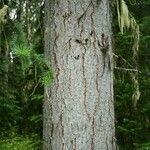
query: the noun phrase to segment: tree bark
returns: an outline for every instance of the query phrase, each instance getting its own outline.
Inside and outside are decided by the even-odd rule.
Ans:
[[[114,121],[113,86],[113,77],[112,44],[111,37],[112,39],[111,19],[110,0],[45,0],[45,57],[51,64],[54,71],[54,80],[51,87],[45,87],[45,96],[43,116],[44,120],[43,135],[44,141],[43,150],[115,150],[115,130]]]

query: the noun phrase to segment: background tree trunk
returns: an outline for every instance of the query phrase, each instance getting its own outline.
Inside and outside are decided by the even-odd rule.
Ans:
[[[112,46],[111,39],[112,35],[111,22],[110,0],[45,0],[45,56],[47,60],[51,62],[52,67],[54,70],[54,81],[51,87],[46,87],[45,90],[44,113],[44,127],[43,131],[44,143],[43,149],[46,150],[114,150],[115,148],[114,110],[113,101],[113,78],[112,55]]]

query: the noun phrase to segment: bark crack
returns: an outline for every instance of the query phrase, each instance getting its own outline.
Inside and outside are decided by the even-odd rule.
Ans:
[[[86,102],[87,96],[87,83],[85,73],[85,61],[86,47],[85,49],[84,45],[82,45],[84,49],[84,52],[82,54],[82,68],[83,74],[84,88],[84,93],[83,91],[84,99],[84,105],[85,111],[90,122],[90,115],[87,110],[87,106]]]
[[[106,136],[106,150],[109,150],[108,143],[108,138]]]
[[[84,10],[83,12],[81,16],[77,19],[78,25],[80,25],[81,20],[86,17],[86,14],[89,8],[92,3],[92,1],[90,1],[90,2],[85,10],[83,9],[83,7],[81,8]],[[82,7],[82,3],[81,5]]]
[[[92,125],[92,131],[91,144],[91,150],[94,150],[95,144],[95,120],[93,116]]]
[[[58,90],[59,84],[59,80],[58,75],[59,77],[60,70],[58,66],[57,56],[56,51],[56,50],[58,46],[57,45],[57,41],[59,37],[59,35],[56,30],[57,27],[55,23],[55,36],[53,48],[52,54],[53,52],[53,59],[56,66],[56,78],[57,84],[56,91]],[[57,93],[58,92],[56,92],[56,93]]]
[[[64,150],[64,144],[63,139],[64,135],[64,131],[63,118],[63,114],[61,114],[60,116],[60,120],[61,124],[60,122],[61,126],[62,134],[62,140],[61,138],[62,142],[62,150]]]
[[[99,81],[99,77],[98,72],[99,74],[99,68],[98,63],[99,65],[98,55],[97,58],[97,67],[96,78],[96,82],[95,80],[96,84],[96,88],[98,96],[97,95],[97,100],[95,104],[94,113],[93,111],[93,116],[95,116],[97,109],[97,108],[99,104],[100,96],[99,83],[98,85]]]

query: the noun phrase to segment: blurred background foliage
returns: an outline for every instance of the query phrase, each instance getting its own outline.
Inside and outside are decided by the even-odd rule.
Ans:
[[[43,39],[43,6],[44,2],[41,0],[30,0],[32,1],[24,0],[1,0],[0,3],[0,115],[0,149],[9,150],[24,150],[41,149],[42,129],[42,104],[44,96],[44,85],[50,84],[53,78],[52,75],[52,70],[49,63],[44,60]],[[3,11],[4,15],[1,15]]]
[[[124,150],[150,150],[150,101],[149,103],[150,97],[150,27],[149,29],[150,21],[150,0],[126,0],[129,10],[136,20],[140,27],[140,41],[139,45],[138,64],[137,69],[138,67],[138,79],[140,90],[140,98],[137,103],[136,107],[134,107],[134,103],[132,99],[132,95],[134,91],[133,86],[132,77],[131,77],[134,72],[125,70],[114,69],[114,82],[115,102],[116,124],[116,137],[119,149]],[[117,20],[114,14],[113,30],[114,28],[114,43],[115,47],[114,52],[118,57],[113,59],[115,59],[115,66],[123,68],[133,69],[136,68],[132,56],[132,51],[133,39],[130,30],[124,34],[120,34],[119,29],[117,25]]]
[[[53,77],[53,72],[49,63],[44,60],[43,37],[44,32],[43,19],[44,12],[43,8],[44,0],[1,0],[0,3],[0,115],[0,149],[11,150],[41,149],[42,142],[42,103],[44,96],[44,87],[52,83]],[[121,35],[118,25],[116,9],[114,5],[113,12],[114,48],[114,84],[115,98],[116,128],[116,134],[117,144],[120,150],[150,150],[150,102],[149,104],[150,96],[150,27],[149,29],[150,21],[150,0],[126,0],[129,10],[136,20],[140,27],[140,44],[138,58],[138,66],[135,66],[133,59],[133,53],[132,49],[133,43],[133,37],[130,30]],[[132,79],[133,69],[138,68],[138,80],[141,94],[136,106],[134,104],[132,97],[134,90]]]

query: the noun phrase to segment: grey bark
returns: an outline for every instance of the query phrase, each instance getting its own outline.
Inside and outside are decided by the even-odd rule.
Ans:
[[[44,116],[43,139],[44,139],[43,146],[43,150],[115,150],[115,134],[114,117],[113,94],[113,77],[112,54],[112,44],[111,39],[112,38],[110,0],[104,0],[99,1],[94,0],[45,0],[45,57],[51,64],[54,71],[54,81],[51,87],[45,87]]]

